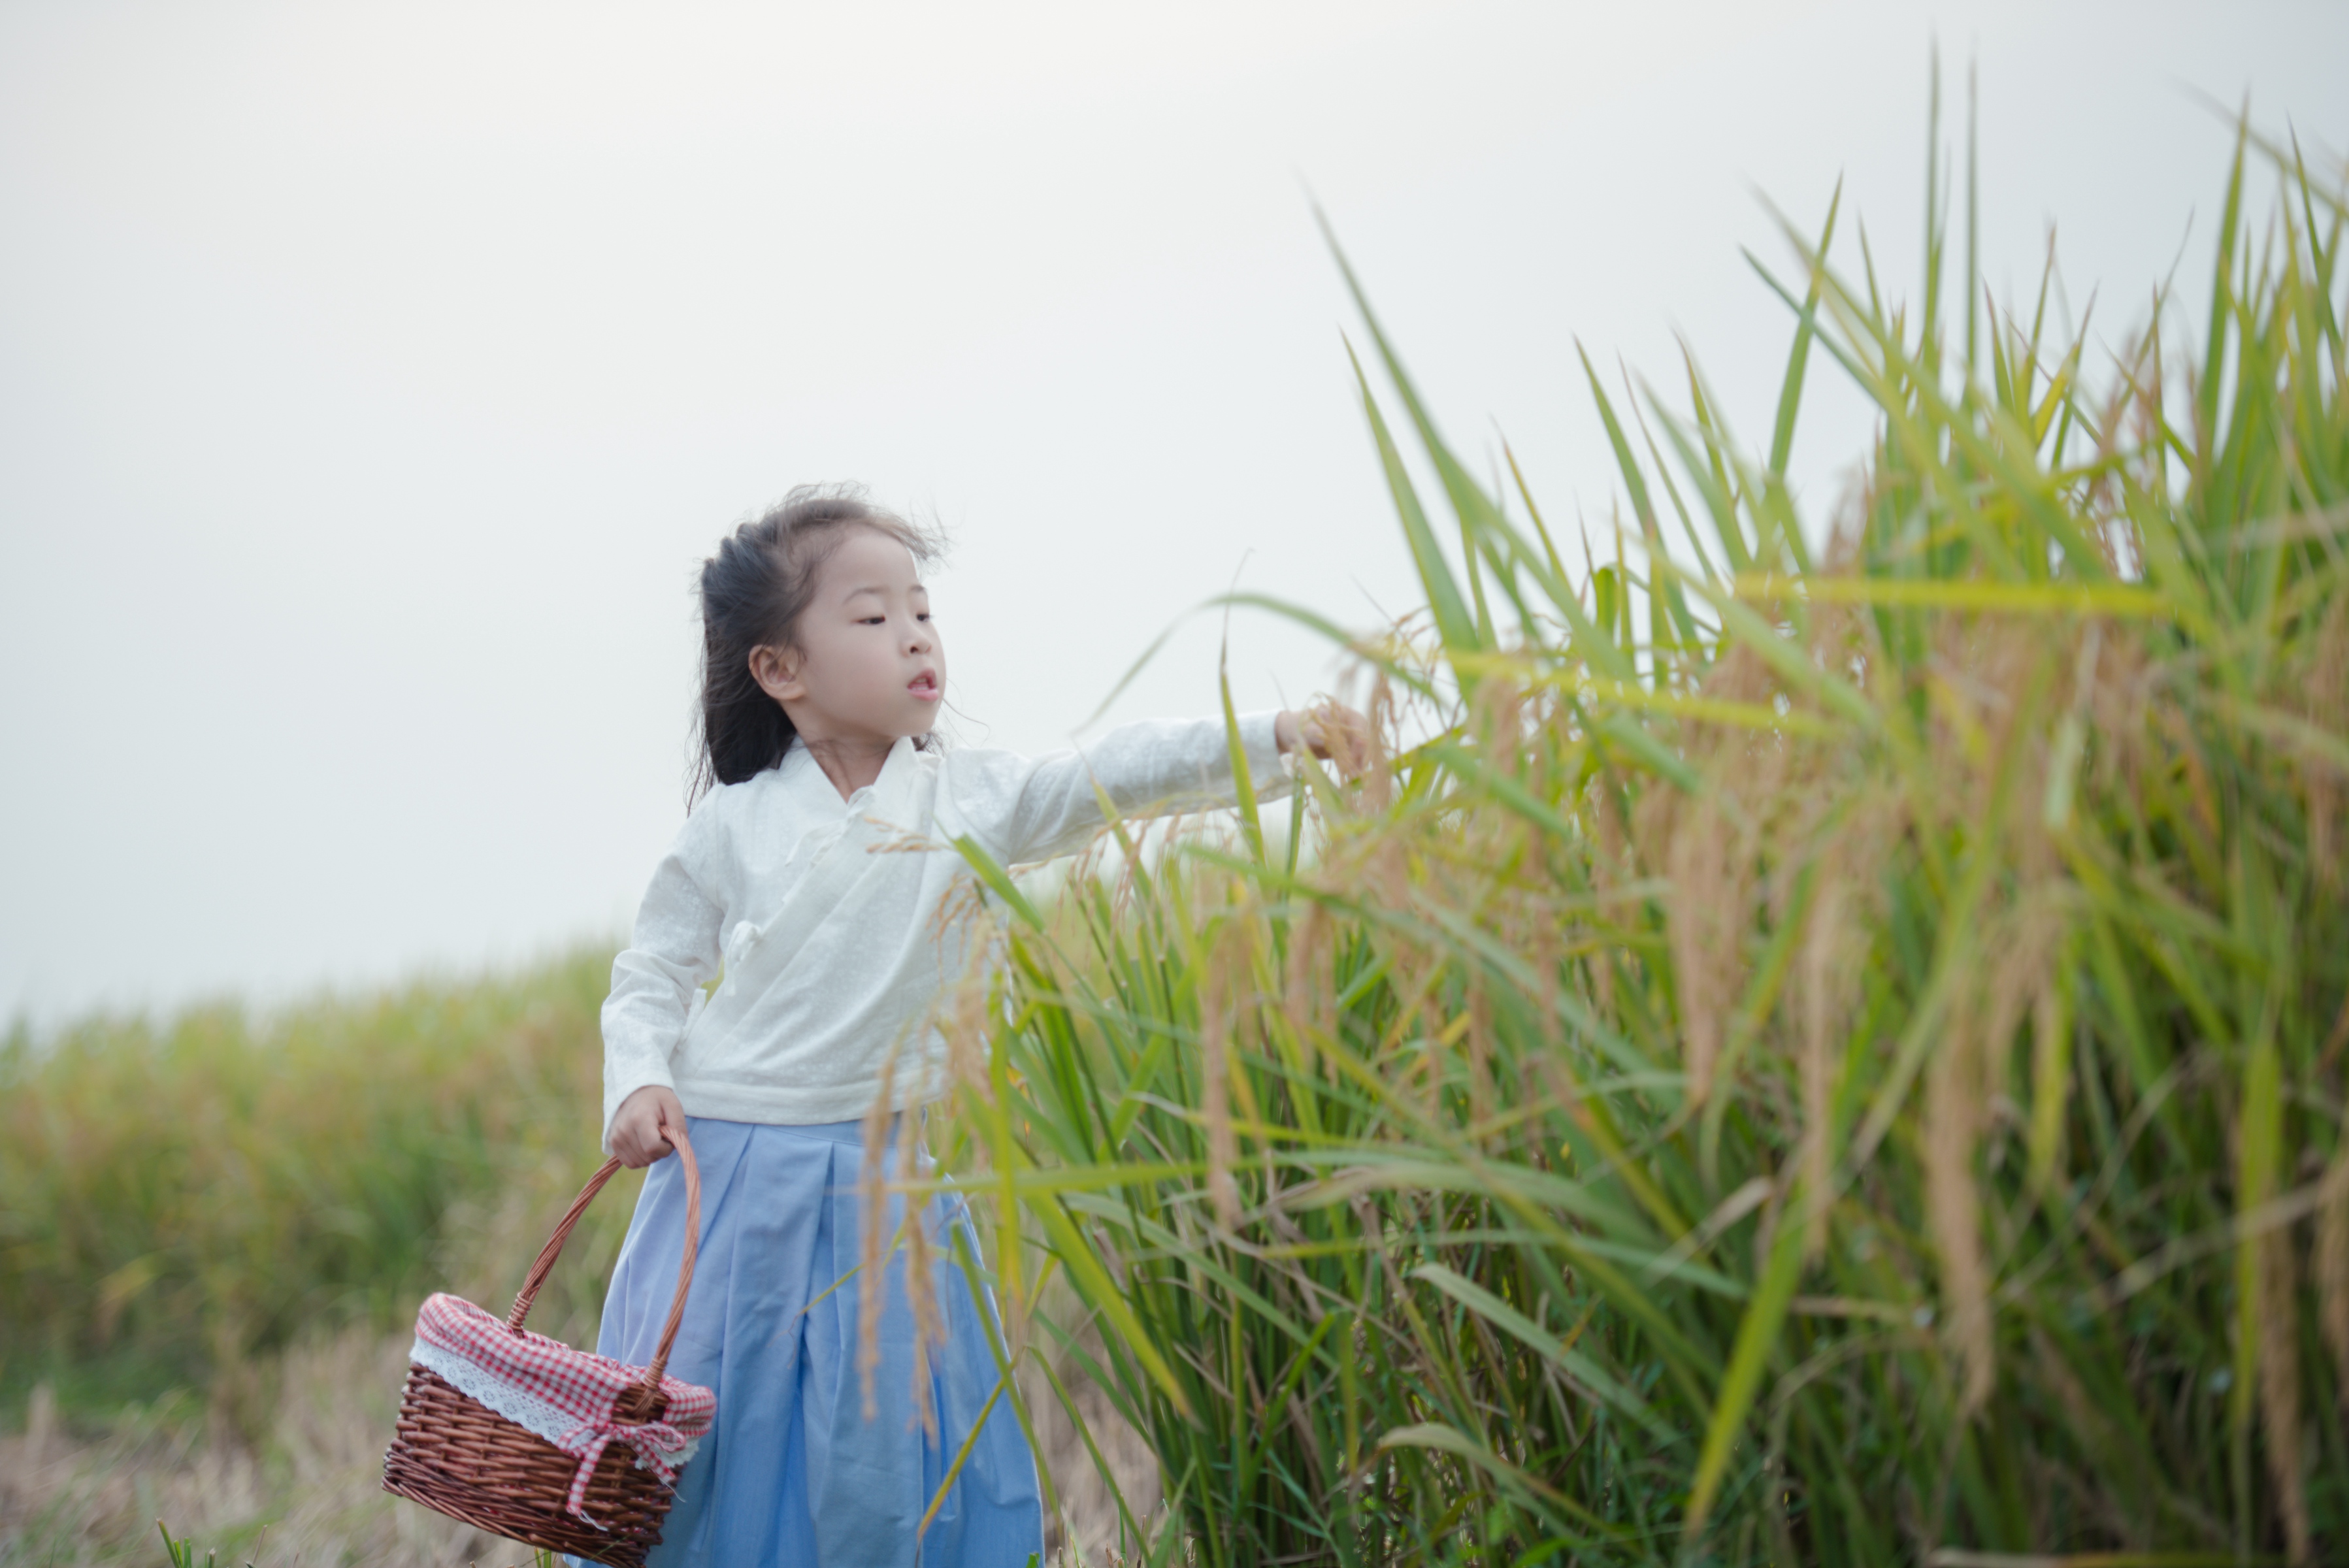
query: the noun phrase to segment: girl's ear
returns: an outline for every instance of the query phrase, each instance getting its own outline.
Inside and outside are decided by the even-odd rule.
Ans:
[[[805,686],[801,677],[802,657],[796,651],[779,645],[766,645],[752,647],[748,661],[750,673],[763,691],[779,703],[796,701],[805,696]]]

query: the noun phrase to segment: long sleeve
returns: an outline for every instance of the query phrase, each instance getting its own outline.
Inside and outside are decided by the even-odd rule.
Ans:
[[[721,912],[688,869],[685,852],[690,824],[656,870],[637,913],[630,945],[615,959],[611,988],[601,1015],[605,1050],[603,1143],[608,1152],[612,1122],[620,1106],[635,1090],[651,1085],[674,1088],[670,1061],[689,1021],[694,998],[719,969]]]
[[[1224,720],[1216,718],[1143,721],[1118,726],[1088,748],[1031,758],[1003,751],[948,752],[947,763],[952,809],[979,842],[1005,864],[1039,860],[1077,849],[1103,825],[1096,783],[1123,815],[1138,816],[1230,806],[1237,798]],[[1291,786],[1276,740],[1276,710],[1240,716],[1237,727],[1254,787],[1262,799],[1280,799]]]

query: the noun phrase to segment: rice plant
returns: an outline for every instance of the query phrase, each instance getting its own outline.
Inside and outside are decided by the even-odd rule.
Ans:
[[[1000,910],[1000,965],[949,1021],[960,1087],[943,1166],[987,1223],[1014,1358],[1041,1348],[1104,1388],[1157,1451],[1174,1525],[1131,1534],[1149,1560],[1207,1564],[1985,1563],[2093,1553],[2106,1564],[2307,1561],[2349,1552],[2349,1150],[2341,1135],[2349,966],[2342,880],[2349,782],[2349,406],[2344,402],[2343,178],[2242,128],[2218,228],[2205,331],[2185,345],[2168,293],[2108,370],[2037,301],[2002,307],[1981,285],[1934,136],[1921,291],[1898,305],[1868,255],[1789,227],[1791,351],[1764,447],[1739,439],[1692,364],[1683,390],[1618,398],[1589,375],[1628,511],[1596,551],[1445,442],[1362,294],[1361,405],[1426,596],[1423,611],[1360,652],[1388,749],[1359,784],[1307,765],[1286,835],[1247,799],[1236,830],[1145,855],[1120,826],[1103,867],[1044,907],[968,845]],[[1855,500],[1809,532],[1784,478],[1809,377],[1851,377],[1880,421]],[[1058,1274],[1091,1312],[1099,1354],[1023,1309]],[[2279,193],[2263,224],[2245,210],[2262,170]]]

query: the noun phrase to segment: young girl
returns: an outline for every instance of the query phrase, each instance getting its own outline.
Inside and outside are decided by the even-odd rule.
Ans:
[[[700,799],[653,876],[604,1010],[605,1147],[631,1167],[652,1165],[614,1273],[597,1349],[636,1366],[648,1362],[669,1307],[684,1238],[684,1184],[666,1130],[686,1127],[701,1169],[700,1257],[668,1370],[717,1392],[717,1425],[687,1470],[649,1567],[1021,1568],[1044,1548],[1034,1462],[999,1379],[991,1303],[974,1298],[961,1269],[942,1260],[926,1281],[947,1338],[930,1352],[926,1421],[914,1402],[915,1321],[902,1253],[879,1275],[859,1269],[864,1117],[889,1085],[895,1111],[945,1092],[944,1046],[929,1014],[965,957],[955,895],[969,871],[951,841],[966,833],[1007,866],[1075,850],[1102,827],[1096,783],[1125,815],[1226,805],[1236,795],[1222,720],[1129,723],[1086,749],[1032,759],[997,749],[944,748],[931,732],[946,686],[946,659],[918,568],[936,554],[933,537],[847,491],[804,487],[723,541],[700,574],[705,646]],[[1365,737],[1361,717],[1328,705],[1309,716],[1266,711],[1238,720],[1247,764],[1261,796],[1286,793],[1282,755],[1299,744],[1352,754]],[[858,1336],[863,1293],[885,1290],[869,1417]],[[923,1215],[943,1260],[962,1204],[941,1197]],[[936,1492],[959,1453],[962,1468],[925,1527]]]

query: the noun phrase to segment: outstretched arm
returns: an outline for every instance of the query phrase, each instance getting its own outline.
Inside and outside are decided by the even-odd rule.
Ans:
[[[1122,816],[1139,817],[1231,806],[1238,797],[1225,721],[1218,718],[1143,721],[1119,726],[1085,748],[1031,758],[999,751],[948,753],[949,799],[961,820],[954,830],[969,832],[1006,864],[1042,859],[1080,848],[1102,825],[1101,793]],[[1278,761],[1284,753],[1301,745],[1341,761],[1367,749],[1367,726],[1352,711],[1328,705],[1306,714],[1269,710],[1240,716],[1237,723],[1243,754],[1257,797],[1274,800],[1287,795],[1291,782]]]

